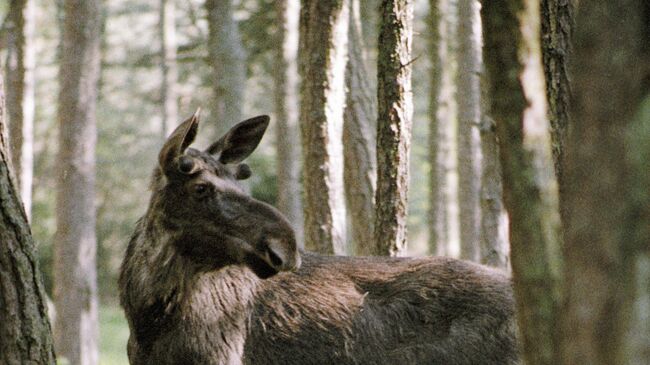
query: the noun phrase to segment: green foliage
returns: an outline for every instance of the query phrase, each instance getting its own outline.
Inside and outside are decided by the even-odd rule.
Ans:
[[[100,318],[100,354],[99,365],[123,365],[128,364],[128,360],[126,352],[126,347],[129,335],[129,329],[122,309],[116,306],[100,306],[99,316]]]

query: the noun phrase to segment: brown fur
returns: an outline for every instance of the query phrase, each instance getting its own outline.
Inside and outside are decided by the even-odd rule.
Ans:
[[[197,120],[188,120],[174,132],[160,154],[160,165],[154,172],[150,205],[144,217],[139,221],[123,262],[120,280],[121,299],[131,330],[128,348],[130,363],[135,364],[494,364],[517,364],[517,358],[511,281],[503,272],[467,262],[444,258],[401,259],[332,257],[298,253],[292,229],[282,215],[273,208],[248,196],[238,186],[235,179],[249,176],[241,161],[255,148],[268,123],[268,118],[254,118],[237,126],[205,152],[187,148],[196,134]],[[196,189],[196,184],[209,184],[208,194]]]

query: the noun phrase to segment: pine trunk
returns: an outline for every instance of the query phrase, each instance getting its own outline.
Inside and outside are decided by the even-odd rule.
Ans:
[[[35,83],[34,69],[35,65],[34,32],[35,0],[14,0],[10,2],[6,26],[7,32],[7,108],[9,120],[10,153],[16,175],[21,197],[28,219],[31,215],[33,168],[33,129],[35,106],[34,94],[35,90],[34,81]]]
[[[413,4],[411,0],[386,0],[381,2],[380,13],[380,26],[378,60],[377,66],[378,78],[377,167],[378,173],[376,197],[375,232],[376,254],[387,256],[399,256],[405,254],[407,238],[407,205],[412,118],[413,110],[411,83],[411,51],[413,12]]]
[[[346,73],[347,97],[344,118],[343,140],[344,152],[344,176],[346,200],[350,219],[350,226],[353,248],[353,252],[357,255],[367,256],[373,254],[374,214],[374,197],[376,186],[376,153],[373,129],[373,118],[377,115],[375,101],[371,92],[369,77],[365,64],[365,56],[359,0],[350,0],[349,43],[348,49],[349,57]]]
[[[305,218],[304,233],[307,248],[317,252],[343,254],[345,250],[345,211],[343,183],[343,166],[342,135],[345,94],[344,76],[346,64],[348,17],[349,10],[346,0],[303,0],[302,4],[300,24],[301,33],[300,45],[301,103],[300,114],[304,165],[303,176],[305,194],[304,211]]]
[[[96,127],[95,111],[100,67],[100,40],[101,20],[99,0],[65,0],[59,79],[60,84],[58,113],[59,143],[56,212],[57,231],[55,236],[54,269],[55,286],[54,298],[57,314],[54,330],[57,354],[74,364],[90,365],[98,362],[98,333],[95,212],[95,161]]]
[[[179,122],[178,109],[178,94],[177,90],[178,70],[176,59],[176,46],[175,5],[174,0],[160,0],[160,14],[159,23],[161,42],[161,60],[162,82],[161,89],[162,121],[161,136],[164,141],[173,130]]]
[[[510,228],[511,255],[520,339],[523,351],[523,358],[527,364],[557,364],[557,318],[559,256],[559,221],[557,184],[554,176],[549,127],[546,117],[546,102],[539,36],[539,0],[496,0],[483,2],[483,16],[485,48],[485,59],[491,83],[491,110],[496,121],[499,140],[504,183],[505,204],[511,219]]]

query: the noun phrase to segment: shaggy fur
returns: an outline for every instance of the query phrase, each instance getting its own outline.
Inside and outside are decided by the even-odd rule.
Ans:
[[[196,132],[196,120],[188,120],[174,132],[160,154],[160,164],[154,171],[151,202],[145,216],[139,221],[124,258],[120,278],[121,299],[131,330],[128,351],[131,364],[393,364],[497,365],[517,363],[513,299],[510,279],[503,272],[467,262],[445,258],[425,258],[421,259],[328,257],[298,252],[291,227],[277,210],[248,196],[237,186],[236,179],[250,175],[240,162],[255,148],[268,123],[268,118],[255,118],[237,126],[205,152],[187,149]],[[208,191],[197,189],[197,185],[207,185]]]

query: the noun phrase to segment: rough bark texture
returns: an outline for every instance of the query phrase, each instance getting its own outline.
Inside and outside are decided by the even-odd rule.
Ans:
[[[9,365],[36,364],[54,364],[55,360],[51,329],[47,314],[46,299],[34,244],[28,222],[13,181],[6,134],[4,97],[3,92],[2,77],[0,72],[0,317],[2,321],[0,328],[0,363]]]
[[[479,127],[481,122],[481,100],[480,77],[482,65],[481,52],[482,43],[479,4],[477,0],[466,0],[458,2],[458,57],[459,67],[457,75],[458,130],[457,139],[458,152],[459,198],[460,246],[460,258],[475,261],[479,261],[480,203],[481,171],[481,151]]]
[[[483,2],[483,17],[485,48],[485,59],[491,85],[492,113],[496,121],[499,140],[504,183],[505,204],[510,214],[510,234],[512,267],[521,344],[526,364],[557,364],[556,318],[558,257],[557,252],[559,240],[559,216],[557,198],[557,186],[554,175],[548,124],[546,118],[546,103],[539,36],[539,0],[495,0]]]
[[[54,269],[55,282],[54,295],[57,316],[54,328],[57,354],[74,364],[96,364],[98,360],[97,293],[96,270],[95,197],[95,157],[96,129],[95,112],[100,66],[100,39],[101,21],[99,0],[67,0],[63,2],[64,12],[59,79],[60,84],[58,114],[59,142],[56,212],[57,231],[55,236]]]
[[[376,255],[399,256],[406,252],[407,227],[406,222],[407,215],[408,175],[413,107],[411,84],[411,52],[413,5],[410,0],[383,0],[380,9],[380,27],[378,61],[378,110],[377,133],[377,163],[378,175],[376,197],[375,233]]]
[[[177,85],[178,75],[176,47],[175,4],[174,0],[160,0],[160,15],[159,22],[161,41],[161,64],[162,78],[161,93],[162,115],[162,126],[161,130],[163,141],[173,131],[179,122],[178,111],[178,96]]]
[[[304,207],[306,248],[317,252],[341,254],[345,252],[345,211],[343,185],[342,131],[345,93],[344,86],[345,64],[347,49],[348,10],[347,0],[304,0],[302,4],[300,24],[301,31],[300,52],[301,94],[302,98],[300,114],[304,165],[303,174],[305,196]]]
[[[214,136],[218,138],[227,132],[231,126],[242,120],[242,111],[246,78],[246,58],[237,23],[233,16],[233,0],[206,0],[205,5],[207,12],[209,30],[208,34],[209,64],[212,69],[213,96],[214,100],[210,110],[212,119],[216,121],[217,127]]]
[[[278,209],[285,214],[294,227],[298,242],[303,246],[303,220],[301,196],[300,171],[299,114],[299,94],[298,54],[299,32],[300,0],[282,0],[276,2],[278,30],[278,43],[282,46],[277,48],[276,62],[274,76],[275,89],[276,135],[278,190]]]
[[[33,41],[34,31],[35,0],[11,0],[5,30],[7,34],[7,108],[9,120],[9,132],[10,152],[22,200],[28,219],[31,215],[31,206],[33,171],[33,133],[34,111],[34,78],[35,56]]]
[[[649,38],[650,3],[642,0],[580,2],[577,12],[572,71],[574,98],[571,110],[573,123],[567,142],[566,165],[566,202],[568,214],[566,220],[564,303],[561,334],[562,364],[650,364],[650,352],[647,341],[650,337],[650,320],[648,316],[650,245],[650,200],[648,168],[650,161],[648,138],[649,124],[647,116],[636,125],[631,124],[635,114],[639,112],[642,98],[647,97],[650,74],[647,60],[650,55]],[[630,332],[626,343],[626,334],[631,328],[640,332]],[[637,309],[646,302],[643,312]]]
[[[344,119],[343,139],[344,153],[344,177],[346,198],[350,221],[350,229],[352,237],[353,251],[356,255],[366,256],[373,254],[374,214],[374,197],[376,186],[376,159],[375,136],[373,128],[373,120],[376,115],[376,102],[371,91],[369,76],[365,64],[365,51],[363,39],[359,0],[350,0],[349,42],[349,57],[346,72],[347,98]]]

